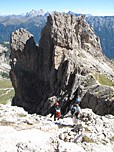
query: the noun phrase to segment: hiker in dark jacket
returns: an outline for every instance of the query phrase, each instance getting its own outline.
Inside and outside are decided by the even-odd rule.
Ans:
[[[81,101],[79,97],[77,99],[76,97],[75,103],[72,105],[71,109],[71,113],[73,121],[73,125],[74,127],[77,123],[78,125],[78,120],[80,116],[81,112],[82,113],[81,109],[79,105]]]

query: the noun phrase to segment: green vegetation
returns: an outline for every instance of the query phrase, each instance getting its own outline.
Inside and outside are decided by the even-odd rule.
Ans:
[[[89,128],[87,127],[84,128],[86,132],[90,132]]]
[[[93,139],[90,138],[86,136],[84,136],[83,135],[82,142],[93,143],[94,143]]]
[[[28,115],[21,113],[17,115],[20,117],[26,117]]]
[[[0,80],[0,104],[7,104],[9,100],[11,100],[13,98],[14,94],[14,90],[12,89],[12,85],[10,80],[6,79],[2,79],[4,80]]]
[[[0,79],[0,89],[3,88],[12,88],[12,85],[10,80],[6,79],[2,79],[1,81]]]
[[[4,90],[0,90],[0,96],[6,93],[6,89]]]
[[[6,93],[0,96],[0,103],[3,104],[7,104],[9,100],[13,98],[14,94],[14,90],[9,90],[9,91],[6,95]]]
[[[114,142],[114,136],[111,137],[113,138],[109,139],[113,142]]]
[[[7,79],[9,78],[9,74],[5,72],[1,72],[1,76],[4,78],[8,78]]]
[[[114,86],[114,82],[113,82],[104,75],[102,74],[97,73],[93,76],[95,76],[95,78],[100,84],[110,86]]]

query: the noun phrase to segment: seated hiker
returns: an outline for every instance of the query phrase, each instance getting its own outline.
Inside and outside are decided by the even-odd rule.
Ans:
[[[58,121],[61,115],[60,106],[59,108],[59,103],[57,101],[55,104],[55,111],[54,116],[54,120],[55,122],[57,118],[58,119]]]
[[[76,99],[76,100],[74,104],[75,105],[72,105],[71,109],[71,113],[73,121],[73,126],[77,124],[78,124],[78,120],[80,116],[81,112],[81,109],[79,105],[80,101],[81,101],[79,97],[77,98]]]

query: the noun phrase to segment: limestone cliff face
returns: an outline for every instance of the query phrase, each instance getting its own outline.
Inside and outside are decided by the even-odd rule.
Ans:
[[[41,38],[39,42],[39,46],[36,46],[32,35],[23,29],[18,30],[11,34],[11,69],[10,74],[13,85],[15,89],[15,97],[13,98],[12,105],[22,106],[28,111],[32,113],[39,113],[44,115],[49,113],[54,103],[56,98],[59,100],[63,115],[69,110],[70,106],[78,94],[82,97],[82,107],[88,107],[93,109],[93,111],[99,114],[103,114],[110,113],[114,114],[113,93],[114,95],[113,89],[110,87],[101,86],[97,81],[95,75],[96,73],[100,73],[104,75],[113,82],[114,80],[114,70],[111,68],[112,64],[103,54],[101,48],[99,38],[95,34],[92,28],[85,21],[83,16],[77,17],[72,15],[57,13],[48,16],[47,22],[41,34]],[[103,109],[102,107],[107,105],[109,102],[108,108]]]

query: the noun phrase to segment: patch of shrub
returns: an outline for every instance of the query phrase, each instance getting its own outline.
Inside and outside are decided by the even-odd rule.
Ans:
[[[114,142],[114,137],[113,135],[111,139],[110,137],[110,141]]]
[[[82,138],[82,142],[93,143],[94,143],[93,139],[90,138],[86,136],[83,136]]]
[[[114,82],[113,82],[104,75],[102,74],[96,73],[95,76],[95,78],[100,84],[110,86],[114,86]]]
[[[9,78],[9,73],[3,72],[1,72],[1,76],[4,78],[10,79]]]
[[[28,115],[21,113],[17,115],[20,117],[26,117]]]

